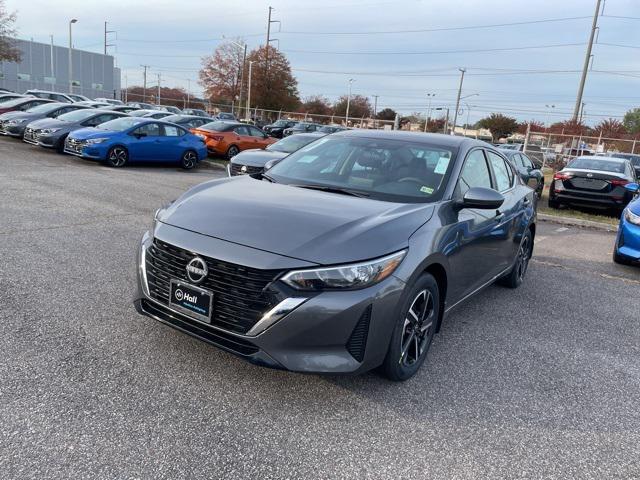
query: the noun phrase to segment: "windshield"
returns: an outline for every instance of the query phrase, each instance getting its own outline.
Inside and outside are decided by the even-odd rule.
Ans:
[[[61,115],[57,117],[60,120],[68,122],[75,122],[82,121],[93,116],[97,113],[94,109],[77,109],[79,110],[72,111]]]
[[[23,98],[18,98],[4,103],[2,108],[9,108],[20,105],[26,101],[32,101],[33,99],[34,98],[29,98],[21,97]]]
[[[4,96],[0,97],[0,103],[5,103],[11,101],[13,101],[17,99],[24,98],[24,97],[8,95],[6,96]]]
[[[124,117],[121,118],[105,122],[95,128],[102,130],[115,131],[123,131],[128,129],[146,120],[138,118]]]
[[[56,109],[60,107],[60,105],[48,103],[44,103],[30,108],[25,111],[28,113],[45,113],[45,114]]]
[[[341,127],[331,126],[322,126],[318,131],[318,132],[325,133],[333,133],[339,130],[342,130]]]
[[[359,193],[375,199],[400,202],[429,202],[441,199],[456,152],[450,148],[421,142],[411,142],[396,140],[342,136],[322,138],[291,154],[268,171],[268,176],[278,183],[292,184],[299,186],[310,185],[341,189]]]
[[[273,127],[286,127],[289,122],[290,124],[290,121],[284,120],[279,120],[272,124]]]
[[[640,155],[631,154],[619,153],[615,153],[611,155],[611,156],[615,158],[622,158],[630,160],[633,165],[636,166],[640,166]]]
[[[578,169],[593,170],[617,173],[624,173],[625,170],[624,163],[620,161],[616,161],[594,158],[576,158],[567,165],[567,168]]]
[[[213,131],[222,132],[228,130],[231,125],[230,123],[221,121],[214,121],[203,125],[199,127],[200,129]]]
[[[266,150],[288,153],[290,153],[298,150],[304,146],[318,139],[320,137],[308,137],[300,135],[296,135],[294,136],[290,136],[268,146]]]

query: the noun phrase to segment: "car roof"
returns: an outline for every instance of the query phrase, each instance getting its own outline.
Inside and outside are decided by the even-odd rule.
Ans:
[[[299,138],[297,137],[304,138],[318,138],[326,136],[327,134],[319,132],[307,132],[303,133],[297,134],[284,138]]]
[[[415,132],[400,130],[388,130],[353,129],[335,132],[330,136],[351,136],[363,138],[382,139],[409,141],[417,143],[434,144],[455,148],[460,148],[463,146],[478,146],[501,151],[498,149],[483,141],[461,136],[457,136],[434,133],[429,133]]]
[[[624,163],[628,161],[628,159],[624,158],[613,157],[601,155],[590,155],[588,156],[580,156],[576,157],[571,161],[580,159],[589,160],[601,160],[608,161],[614,163]]]

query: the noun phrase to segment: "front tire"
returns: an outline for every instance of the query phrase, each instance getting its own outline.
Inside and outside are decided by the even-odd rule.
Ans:
[[[533,236],[530,230],[528,228],[525,234],[521,241],[515,261],[514,265],[509,273],[498,281],[501,285],[514,289],[521,285],[524,279],[533,250]]]
[[[197,164],[198,160],[196,152],[192,150],[187,150],[183,155],[180,163],[182,168],[186,170],[190,170],[194,168]]]
[[[61,154],[64,153],[64,147],[67,136],[68,135],[65,135],[61,137],[56,144],[55,147],[56,152]]]
[[[404,381],[412,377],[419,369],[424,362],[433,339],[440,317],[440,300],[438,284],[433,276],[425,273],[419,277],[412,287],[397,318],[387,354],[382,366],[382,371],[387,378],[394,381]]]
[[[120,146],[116,146],[111,148],[108,152],[107,157],[107,164],[112,167],[116,168],[120,168],[125,166],[128,162],[128,152],[125,148]]]

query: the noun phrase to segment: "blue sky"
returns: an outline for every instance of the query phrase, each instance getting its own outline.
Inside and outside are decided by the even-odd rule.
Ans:
[[[332,99],[346,93],[349,78],[354,78],[353,94],[378,95],[378,109],[389,107],[405,113],[427,110],[427,93],[434,93],[432,107],[449,106],[455,102],[460,67],[468,68],[462,95],[480,94],[467,98],[471,123],[493,111],[501,111],[523,120],[533,118],[544,122],[567,119],[572,113],[596,0],[330,0],[318,1],[197,0],[141,2],[118,0],[87,1],[60,0],[53,9],[49,0],[7,0],[7,8],[18,12],[19,37],[48,42],[51,33],[57,45],[68,42],[68,20],[75,17],[74,38],[75,48],[102,51],[103,21],[109,21],[109,28],[117,31],[113,52],[130,85],[142,83],[142,64],[150,65],[151,79],[160,71],[165,85],[190,87],[193,93],[201,92],[196,78],[201,56],[214,50],[223,38],[243,38],[251,48],[265,42],[268,5],[275,7],[273,18],[282,22],[273,26],[273,37],[279,38],[279,48],[289,57],[302,97],[320,93]],[[588,78],[584,96],[586,121],[592,124],[607,116],[621,117],[628,108],[640,106],[640,3],[636,0],[607,0],[594,53],[593,69]],[[480,28],[475,27],[555,19],[567,20]],[[368,33],[423,30],[411,33]]]

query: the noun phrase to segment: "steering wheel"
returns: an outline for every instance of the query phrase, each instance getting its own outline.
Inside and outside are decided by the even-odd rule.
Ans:
[[[397,181],[398,183],[403,182],[407,182],[409,181],[418,183],[423,184],[424,182],[425,181],[416,177],[405,177],[398,180]]]

